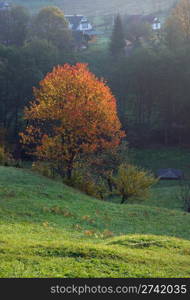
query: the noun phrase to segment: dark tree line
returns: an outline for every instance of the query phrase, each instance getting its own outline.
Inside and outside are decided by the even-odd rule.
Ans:
[[[62,11],[57,8],[51,7],[43,8],[36,16],[31,16],[25,8],[21,7],[13,7],[10,9],[0,11],[0,120],[1,142],[12,146],[13,150],[17,145],[19,140],[19,133],[22,129],[23,123],[23,109],[33,97],[33,87],[38,85],[39,81],[42,80],[46,73],[51,71],[53,66],[67,62],[75,62],[72,47],[72,38]]]
[[[128,130],[128,136],[133,144],[146,145],[153,142],[168,145],[187,143],[189,138],[190,122],[189,123],[190,101],[190,47],[183,51],[172,53],[165,49],[158,49],[156,52],[152,49],[145,49],[141,48],[136,50],[131,56],[121,60],[117,68],[110,75],[110,84],[114,93],[116,94],[118,101],[118,109],[121,121],[122,121],[124,128]]]
[[[32,89],[55,65],[62,64],[66,62],[73,63],[77,61],[89,63],[90,70],[98,76],[106,79],[117,100],[118,113],[123,127],[127,132],[128,142],[136,146],[146,146],[156,142],[166,145],[181,145],[189,143],[190,121],[189,115],[190,109],[190,45],[188,21],[190,13],[190,5],[189,0],[182,0],[172,11],[161,31],[156,33],[149,29],[138,26],[134,28],[127,27],[126,18],[117,17],[115,23],[109,49],[105,50],[95,48],[79,53],[73,53],[73,44],[70,31],[68,29],[63,13],[57,8],[44,8],[36,16],[31,16],[24,7],[15,7],[8,11],[0,12],[0,121],[1,143],[3,138],[9,144],[18,144],[18,133],[23,129],[23,109],[33,97]],[[130,51],[126,51],[126,41],[132,36],[133,46]]]
[[[190,110],[190,25],[189,21],[190,17],[190,0],[181,0],[174,8],[160,31],[149,30],[146,24],[133,24],[127,23],[125,18],[117,17],[115,22],[110,46],[112,62],[107,77],[110,85],[118,100],[118,112],[124,128],[128,131],[128,139],[134,145],[148,145],[152,143],[160,143],[166,145],[176,145],[189,144],[190,120],[189,116]],[[129,53],[126,46],[125,44],[125,55],[121,54],[122,46],[123,41],[129,38],[133,42]],[[117,55],[117,61],[114,59]],[[116,41],[120,38],[120,42]]]

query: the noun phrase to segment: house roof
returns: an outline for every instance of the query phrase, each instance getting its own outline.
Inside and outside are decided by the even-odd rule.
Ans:
[[[157,177],[159,177],[161,179],[182,179],[183,177],[183,172],[180,170],[175,169],[171,168],[166,168],[168,169],[159,169],[156,173]]]
[[[160,22],[159,18],[154,15],[147,15],[143,17],[143,21],[147,22],[151,24]]]

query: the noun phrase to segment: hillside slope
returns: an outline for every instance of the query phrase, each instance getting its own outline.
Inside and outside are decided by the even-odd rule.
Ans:
[[[37,9],[44,6],[50,5],[54,5],[58,6],[64,10],[66,14],[84,14],[89,16],[91,15],[116,14],[114,13],[140,14],[145,13],[143,14],[148,14],[154,12],[161,11],[165,11],[171,8],[177,0],[117,0],[109,0],[111,1],[103,0],[93,0],[95,1],[87,0],[52,0],[54,1],[46,0],[27,0],[29,1],[21,0],[12,0],[12,3],[21,4],[29,7],[33,9]]]
[[[120,205],[93,199],[77,191],[62,184],[35,174],[28,170],[0,167],[0,277],[190,277],[189,267],[190,259],[190,215],[178,209],[174,210],[160,207],[135,204]]]

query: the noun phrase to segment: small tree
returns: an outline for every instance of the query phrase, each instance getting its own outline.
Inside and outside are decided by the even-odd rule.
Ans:
[[[114,178],[113,176],[113,181],[116,187],[117,192],[122,196],[122,199],[121,204],[122,204],[130,198],[133,197],[146,197],[150,187],[157,182],[157,179],[150,173],[141,169],[136,166],[125,164],[121,164],[118,169],[118,173]]]
[[[87,167],[94,176],[95,177],[100,178],[100,177],[107,182],[107,185],[110,192],[113,192],[114,186],[114,184],[112,178],[119,165],[124,162],[129,162],[130,159],[131,161],[131,153],[129,152],[127,143],[124,141],[116,148],[114,148],[108,149],[100,153],[94,155],[88,156],[88,160],[87,161],[85,156],[85,162],[87,165]]]
[[[71,176],[74,164],[80,155],[92,153],[111,148],[117,147],[121,140],[125,135],[121,129],[121,125],[117,115],[116,106],[116,101],[110,90],[102,80],[99,80],[88,70],[86,65],[78,63],[75,67],[67,64],[63,66],[58,66],[41,81],[39,89],[34,89],[35,101],[31,103],[30,107],[25,109],[25,118],[28,122],[25,133],[21,133],[22,142],[27,145],[35,145],[34,153],[38,159],[55,162],[57,170],[65,169],[67,178],[71,178]]]
[[[16,164],[14,165],[14,160],[11,154],[7,151],[6,151],[4,147],[0,145],[0,165],[5,166],[10,166],[12,165],[16,166]]]

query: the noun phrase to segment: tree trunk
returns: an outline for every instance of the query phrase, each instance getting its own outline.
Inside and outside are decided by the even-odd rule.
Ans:
[[[121,203],[119,204],[124,204],[125,201],[127,201],[127,197],[123,195],[122,198]]]
[[[68,162],[66,174],[67,175],[67,179],[69,179],[70,180],[72,176],[73,166],[73,162],[74,158],[72,159]]]
[[[107,181],[110,192],[114,191],[113,190],[112,185],[110,178],[107,178]]]
[[[67,179],[69,179],[70,181],[72,174],[72,170],[71,166],[68,166],[67,171],[66,175],[67,173]]]

